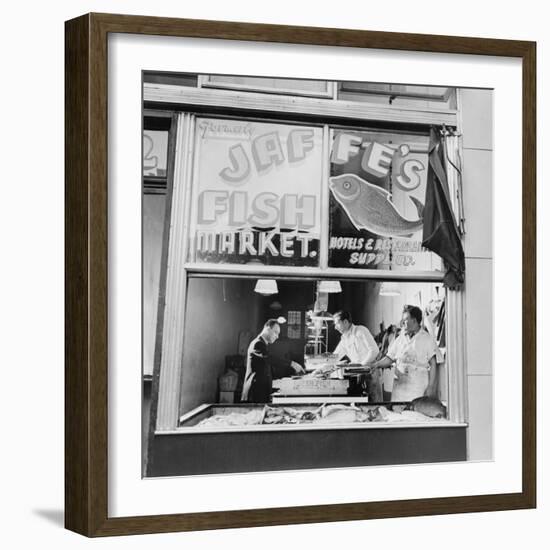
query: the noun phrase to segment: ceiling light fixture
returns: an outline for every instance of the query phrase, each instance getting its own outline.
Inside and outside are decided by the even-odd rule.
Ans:
[[[254,291],[262,295],[266,296],[278,293],[278,289],[276,280],[272,279],[258,279],[254,289]]]
[[[341,283],[337,280],[323,280],[318,282],[318,292],[331,293],[338,293],[342,292]]]

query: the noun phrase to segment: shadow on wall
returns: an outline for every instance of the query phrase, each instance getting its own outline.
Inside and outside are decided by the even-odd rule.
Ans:
[[[305,313],[308,309],[312,309],[315,301],[315,283],[311,281],[284,281],[278,280],[278,294],[261,298],[262,304],[261,317],[255,330],[255,335],[259,332],[267,319],[282,316],[288,321],[281,326],[281,334],[279,340],[270,347],[270,355],[281,360],[293,360],[302,364],[306,340],[304,331]],[[299,312],[300,325],[289,323],[291,316],[288,312]]]
[[[32,511],[34,515],[40,517],[49,522],[59,527],[64,527],[64,511],[61,509],[37,509]]]

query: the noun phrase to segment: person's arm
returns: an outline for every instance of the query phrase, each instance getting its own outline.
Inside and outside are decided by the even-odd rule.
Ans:
[[[290,367],[293,369],[296,374],[300,374],[305,372],[305,369],[298,363],[294,361],[291,361],[290,363]]]
[[[386,355],[379,360],[372,363],[371,366],[374,368],[388,368],[392,367],[397,358],[398,348],[398,338],[396,338],[390,345],[386,354]]]
[[[431,397],[437,397],[437,389],[436,385],[437,379],[437,363],[435,357],[436,356],[432,356],[429,361],[429,379],[427,388],[424,395]]]
[[[341,337],[340,340],[338,344],[334,350],[333,353],[337,358],[339,360],[346,356],[346,351],[345,346],[342,341]]]
[[[360,327],[360,331],[358,335],[360,346],[360,353],[362,358],[361,364],[366,366],[371,363],[375,360],[377,356],[379,351],[378,346],[372,335],[369,330],[365,327]]]
[[[271,368],[273,378],[277,379],[292,376],[296,374],[301,374],[305,372],[302,366],[298,363],[286,357],[284,358],[272,353],[271,348],[268,352],[269,361]]]
[[[387,355],[377,361],[373,362],[369,365],[369,366],[373,368],[387,368],[391,367],[394,361],[394,360]]]
[[[256,373],[259,369],[263,371],[266,367],[267,356],[267,346],[263,340],[259,337],[249,348],[248,352],[250,361],[251,371],[252,373]]]

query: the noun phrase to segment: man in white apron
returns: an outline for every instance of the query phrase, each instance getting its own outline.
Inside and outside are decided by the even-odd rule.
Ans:
[[[438,397],[436,384],[437,380],[437,363],[442,361],[441,353],[433,337],[421,327],[422,319],[422,310],[415,306],[404,306],[402,321],[403,327],[399,336],[390,346],[385,357],[370,365],[374,368],[389,368],[395,363],[395,371],[396,379],[393,386],[392,401],[411,401],[416,398],[424,396]]]

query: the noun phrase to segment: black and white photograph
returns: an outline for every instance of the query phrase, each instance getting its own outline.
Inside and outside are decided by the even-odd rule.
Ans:
[[[176,73],[143,71],[142,226],[142,476],[147,477],[181,476],[493,460],[493,90],[362,81],[330,81],[215,74]]]
[[[300,547],[333,550],[344,544],[381,548],[474,550],[484,543],[498,550],[514,550],[548,537],[550,477],[540,474],[548,460],[550,409],[544,402],[550,351],[546,317],[550,197],[546,153],[549,144],[550,36],[542,2],[501,3],[464,0],[453,7],[434,0],[307,2],[93,0],[51,3],[26,0],[4,3],[3,169],[2,224],[3,507],[5,548],[77,550],[101,549],[278,550]]]

